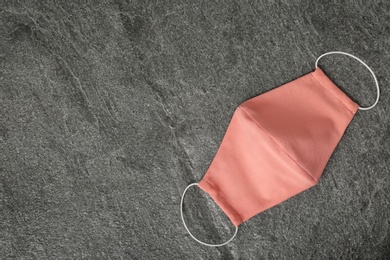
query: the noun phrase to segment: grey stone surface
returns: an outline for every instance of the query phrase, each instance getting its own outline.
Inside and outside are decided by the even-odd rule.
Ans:
[[[390,1],[365,1],[262,1],[82,1],[7,1],[1,1],[0,44],[1,48],[0,129],[0,259],[324,259],[390,259],[390,69]],[[365,60],[377,74],[383,92],[377,108],[367,112],[358,112],[330,160],[318,185],[253,218],[241,225],[236,240],[221,248],[210,248],[199,245],[188,236],[180,220],[179,208],[180,196],[186,186],[202,178],[218,147],[234,110],[241,102],[294,79],[313,70],[316,57],[330,50],[348,51]],[[193,188],[185,199],[185,216],[193,232],[202,239],[217,242],[228,238],[233,230],[231,223],[208,196]],[[321,67],[345,92],[362,105],[370,104],[375,98],[373,81],[365,68],[349,58],[332,56],[321,61]]]

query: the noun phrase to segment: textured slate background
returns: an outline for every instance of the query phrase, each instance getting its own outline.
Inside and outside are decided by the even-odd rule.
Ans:
[[[352,1],[333,3],[306,1],[251,2],[245,1],[112,1],[79,3],[75,1],[8,1],[1,1],[1,85],[0,248],[1,259],[81,259],[376,259],[390,258],[390,181],[390,1]],[[316,57],[330,50],[348,51],[365,60],[377,74],[382,91],[381,101],[376,108],[368,112],[358,112],[332,157],[318,185],[244,223],[234,241],[223,248],[210,248],[199,245],[188,236],[180,220],[179,207],[181,193],[188,184],[200,180],[216,152],[234,110],[241,102],[294,79],[313,70]],[[230,222],[209,197],[194,189],[185,198],[185,216],[193,232],[201,239],[217,242],[227,239],[233,230]],[[375,98],[373,80],[363,66],[347,57],[331,56],[321,61],[321,66],[336,83],[357,102],[368,106]]]

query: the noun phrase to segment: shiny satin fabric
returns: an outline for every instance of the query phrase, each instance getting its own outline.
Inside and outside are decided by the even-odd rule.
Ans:
[[[199,184],[200,188],[209,194],[227,215],[236,227],[255,215],[311,187],[317,183],[332,153],[359,107],[326,76],[321,69],[316,70],[297,79],[247,101],[241,104],[236,110],[218,151],[207,172]]]

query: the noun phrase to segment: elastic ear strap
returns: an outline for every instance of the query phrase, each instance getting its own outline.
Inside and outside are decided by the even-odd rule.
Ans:
[[[333,54],[340,54],[345,55],[351,57],[355,59],[365,66],[370,72],[372,75],[374,79],[377,91],[377,95],[376,100],[371,106],[367,107],[363,107],[359,106],[359,109],[362,110],[367,110],[371,109],[376,106],[379,100],[380,94],[380,90],[379,86],[378,81],[372,69],[364,62],[360,59],[353,55],[345,52],[337,51],[333,51],[325,53],[318,57],[315,63],[315,67],[318,68],[318,63],[321,58],[328,55]]]
[[[195,237],[193,235],[189,230],[185,222],[183,214],[183,206],[184,198],[185,194],[190,187],[193,186],[198,186],[198,183],[192,183],[186,187],[182,195],[181,199],[180,210],[181,214],[181,218],[185,228],[192,238],[199,243],[206,246],[212,247],[216,247],[223,246],[227,244],[233,240],[236,235],[238,231],[238,227],[236,226],[235,225],[236,229],[235,232],[231,238],[227,241],[223,243],[219,244],[209,244],[201,241]]]

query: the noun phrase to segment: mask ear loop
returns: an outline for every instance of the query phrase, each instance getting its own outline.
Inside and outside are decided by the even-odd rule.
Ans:
[[[203,245],[211,247],[216,247],[223,246],[227,244],[232,241],[235,237],[238,231],[238,227],[236,225],[235,228],[235,232],[231,238],[227,241],[223,243],[219,244],[209,244],[201,241],[194,236],[189,230],[185,222],[183,214],[183,206],[184,198],[185,194],[190,187],[193,186],[198,186],[198,183],[192,183],[186,187],[182,195],[181,199],[180,210],[181,214],[181,218],[185,228],[189,234],[194,240]]]
[[[377,104],[379,100],[380,94],[380,90],[379,86],[378,81],[372,69],[364,62],[360,59],[353,55],[345,52],[337,51],[333,51],[325,53],[318,57],[315,63],[315,67],[318,68],[318,63],[321,58],[328,55],[333,54],[340,54],[345,55],[351,57],[355,59],[365,66],[370,72],[374,79],[377,91],[377,95],[376,100],[371,106],[367,107],[363,107],[359,106],[359,110],[369,110],[375,107]]]

